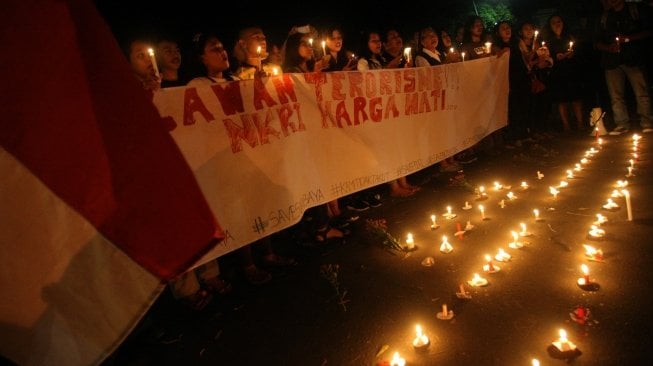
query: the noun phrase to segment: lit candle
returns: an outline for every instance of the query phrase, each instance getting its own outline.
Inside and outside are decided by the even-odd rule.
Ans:
[[[494,184],[494,188],[497,192],[498,191],[502,189],[502,185],[498,182],[496,181],[492,184]]]
[[[527,229],[526,224],[522,222],[522,223],[519,224],[521,229],[520,233],[519,231],[519,236],[523,237],[527,237],[532,235],[531,233],[527,231]]]
[[[524,190],[528,189],[529,188],[528,184],[524,181],[522,181],[520,187],[521,185],[521,189]]]
[[[418,350],[424,349],[425,348],[429,346],[430,341],[428,337],[424,334],[420,325],[418,325],[420,324],[416,325],[416,335],[413,341],[413,347]]]
[[[486,42],[485,45],[485,50],[487,54],[490,54],[491,53],[491,49],[492,43],[490,42]]]
[[[468,284],[474,287],[480,287],[485,286],[489,283],[488,282],[485,278],[481,277],[478,273],[474,273],[472,280],[468,281]]]
[[[535,217],[535,221],[540,221],[542,220],[539,215],[540,215],[539,211],[538,209],[534,209],[533,212]]]
[[[480,205],[478,206],[481,213],[481,219],[484,220],[485,220],[485,215],[484,206],[482,205]]]
[[[615,210],[619,208],[618,204],[615,203],[612,199],[608,198],[606,204],[604,205],[603,206],[604,209],[609,210]]]
[[[573,51],[573,46],[574,42],[572,41],[570,41],[569,44],[569,51]]]
[[[581,270],[583,274],[583,277],[578,279],[578,284],[581,285],[588,285],[590,284],[589,269],[587,265],[586,264],[582,264],[581,266]]]
[[[566,170],[567,175],[566,176],[567,179],[573,179],[574,177],[573,171],[571,169],[567,169],[569,170]]]
[[[325,57],[327,53],[326,52],[326,41],[324,40],[322,40],[321,43],[323,54]]]
[[[582,170],[581,164],[577,163],[576,162],[574,170],[577,171],[577,172]]]
[[[442,236],[442,242],[440,247],[440,251],[443,253],[447,254],[451,252],[452,252],[453,248],[451,244],[448,241],[448,240],[447,236]]]
[[[309,38],[308,42],[309,42],[310,47],[313,47],[313,40],[314,42],[313,38]]]
[[[436,219],[437,221],[436,215],[431,215],[431,227],[430,225],[431,230],[434,230],[438,228],[440,226],[438,225]]]
[[[622,189],[621,192],[624,196],[626,201],[627,211],[627,215],[628,221],[632,221],[633,219],[631,203],[631,198],[628,190],[624,189]]]
[[[612,191],[611,197],[614,198],[618,198],[623,196],[620,191],[615,189],[615,190]]]
[[[511,231],[511,235],[513,239],[513,241],[509,243],[509,247],[515,249],[519,249],[523,247],[523,245],[522,243],[518,241],[519,235],[516,231]]]
[[[597,142],[599,146],[599,148],[601,148],[603,143],[603,139],[602,138],[599,138],[598,137]]]
[[[537,37],[539,33],[536,29],[534,33],[533,44],[532,43],[533,51],[536,43],[536,41]]]
[[[461,208],[464,210],[468,210],[472,208],[472,207],[467,200],[466,202],[465,200],[465,205]]]
[[[483,266],[483,270],[488,273],[495,273],[500,271],[500,267],[493,265],[492,261],[492,257],[488,254],[486,254],[485,257],[487,264]]]
[[[628,186],[628,181],[626,180],[618,180],[616,183],[616,187],[619,188],[626,188],[624,187]]]
[[[590,260],[596,261],[600,261],[603,259],[603,255],[602,250],[594,248],[595,247],[586,244],[582,244],[585,249],[585,256]]]
[[[279,75],[279,69],[277,67],[273,67],[272,70],[272,74],[275,76]]]
[[[599,226],[608,221],[607,217],[599,213],[600,214],[596,214],[597,220],[592,224],[597,225]]]
[[[485,190],[484,186],[479,186],[479,195],[482,197],[486,196]]]
[[[160,75],[156,59],[154,51],[152,48],[148,48],[148,51],[153,68],[157,79],[160,78]]]
[[[403,52],[404,56],[405,59],[407,63],[410,63],[411,59],[411,49],[410,47],[406,47]]]
[[[257,46],[257,50],[258,64],[258,68],[260,72],[262,69],[262,61],[261,56],[262,52],[262,48],[261,46]]]
[[[452,53],[454,53],[454,49],[452,46],[450,49],[450,53],[454,54]]]
[[[582,158],[580,162],[582,163],[580,164],[586,164],[590,161],[586,158]]]
[[[446,219],[450,220],[456,217],[457,215],[452,213],[452,209],[451,206],[447,206],[447,212],[444,214],[443,215]]]
[[[399,352],[395,352],[391,361],[390,362],[390,366],[405,366],[406,362],[404,358],[400,357]]]
[[[506,252],[501,248],[500,248],[495,256],[495,259],[498,261],[502,262],[506,262],[510,260],[511,259],[511,255]]]
[[[628,168],[627,166],[628,174],[627,173],[626,177],[631,177],[633,176],[632,171],[633,171],[633,167],[629,166]]]
[[[535,359],[532,359],[532,366],[540,366],[540,364],[539,360]]]
[[[576,347],[572,342],[567,339],[567,335],[565,330],[561,329],[560,329],[559,333],[559,337],[557,341],[555,341],[552,343],[559,351],[564,352],[577,349],[576,348]]]
[[[517,198],[518,197],[514,195],[512,191],[511,191],[506,194],[508,195],[506,195],[509,200],[513,200]]]
[[[541,46],[543,49],[546,45],[546,42],[544,41],[541,42]]]
[[[462,52],[461,54],[462,58],[462,62],[464,62],[465,58],[465,52]]]
[[[562,180],[562,182],[561,180],[558,186],[560,188],[564,188],[568,186],[569,185],[567,181]]]
[[[499,203],[499,205],[502,209],[505,208],[505,200],[502,199]]]
[[[633,159],[629,159],[630,167],[633,168],[634,168],[634,161]]]
[[[641,136],[637,134],[633,134],[632,138],[634,141],[635,142],[639,141],[642,137]]]
[[[636,160],[638,160],[638,155],[635,151],[635,153],[632,153],[633,158]]]
[[[474,224],[473,226],[469,220],[468,220],[466,224],[465,231],[470,231],[474,228]]]
[[[556,198],[557,200],[557,194],[560,192],[554,187],[550,186],[549,188],[550,192],[553,196],[554,201]]]
[[[591,228],[588,234],[593,238],[601,238],[605,236],[605,230],[599,228],[595,225],[591,225]]]
[[[544,177],[544,173],[543,175],[540,171],[537,171],[537,179],[540,180]]]
[[[413,236],[411,233],[409,233],[407,234],[406,243],[406,248],[409,250],[413,250],[415,247]]]

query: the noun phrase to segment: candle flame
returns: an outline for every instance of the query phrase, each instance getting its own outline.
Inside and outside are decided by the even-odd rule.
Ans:
[[[539,211],[538,209],[534,209],[533,212],[536,218],[539,218]]]
[[[431,215],[431,221],[434,226],[436,222],[436,215]]]
[[[408,232],[406,241],[409,242],[413,242],[413,236],[410,232],[409,234]]]
[[[491,257],[488,253],[487,255],[486,253],[485,258],[488,263],[491,262]]]
[[[524,224],[523,222],[519,224],[521,228],[522,233],[523,232],[526,232],[526,227],[525,222]]]
[[[540,366],[540,364],[539,360],[535,359],[532,359],[532,366]]]
[[[567,342],[567,334],[565,330],[564,329],[560,329],[559,332],[559,341],[562,342]]]
[[[598,252],[596,248],[592,246],[585,244],[583,244],[584,249],[585,247],[586,255],[591,256],[593,256],[597,254]]]
[[[479,189],[479,191],[481,194],[484,193],[485,189],[484,186],[480,186]]]
[[[517,232],[515,231],[511,231],[511,234],[513,238],[513,239],[515,243],[518,239],[518,235],[519,236]]]
[[[447,210],[448,214],[451,214],[452,210],[451,206],[447,206]]]
[[[452,46],[450,49],[450,53],[453,53],[454,52],[454,48]]]
[[[484,213],[484,206],[482,205],[480,205],[478,206],[481,213]]]
[[[581,266],[581,271],[582,271],[584,275],[588,275],[589,273],[589,269],[587,265],[583,264]]]
[[[148,53],[150,56],[154,56],[154,50],[152,48],[148,48]]]
[[[421,326],[419,324],[417,325],[416,326],[416,336],[417,338],[421,338],[423,334]]]
[[[626,189],[622,189],[621,192],[626,198],[629,198],[630,195],[628,190]]]

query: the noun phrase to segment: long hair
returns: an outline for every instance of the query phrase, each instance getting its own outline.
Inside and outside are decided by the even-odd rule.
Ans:
[[[306,35],[302,33],[294,33],[287,38],[285,45],[283,60],[283,64],[282,69],[286,72],[295,68],[296,68],[305,61],[299,53],[299,48],[301,44],[302,40]],[[311,60],[306,60],[307,69],[312,71],[314,66],[315,62],[313,58],[309,59]]]
[[[483,24],[483,20],[480,16],[472,15],[467,18],[467,19],[464,26],[463,43],[465,43],[472,42],[472,38],[470,30],[472,28],[476,21],[481,21],[481,24]],[[485,26],[483,25],[483,26],[485,30]]]

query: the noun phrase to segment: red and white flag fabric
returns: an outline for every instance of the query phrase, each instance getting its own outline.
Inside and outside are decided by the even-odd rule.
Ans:
[[[165,281],[181,273],[210,249],[223,235],[199,188],[194,176],[151,101],[135,79],[111,32],[89,0],[11,0],[4,2],[0,19],[0,41],[4,48],[0,60],[0,173],[0,354],[19,364],[85,365],[99,363],[115,349],[137,323],[159,294]]]

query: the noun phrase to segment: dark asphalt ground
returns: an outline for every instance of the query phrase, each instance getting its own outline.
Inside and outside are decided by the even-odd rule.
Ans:
[[[605,145],[554,201],[549,193],[590,147],[597,147],[596,140],[578,132],[514,150],[498,149],[479,155],[479,161],[464,167],[464,181],[472,186],[485,184],[490,198],[482,203],[490,220],[481,221],[474,194],[459,184],[450,184],[455,173],[437,173],[433,167],[409,176],[410,181],[422,184],[422,190],[408,199],[384,198],[383,206],[362,213],[346,243],[309,248],[296,245],[288,234],[280,235],[274,243],[279,252],[294,256],[300,264],[282,272],[275,272],[272,283],[257,288],[246,284],[228,255],[221,263],[225,275],[234,285],[232,294],[214,300],[202,313],[192,313],[173,300],[168,291],[163,294],[133,333],[104,364],[109,365],[377,365],[389,360],[397,350],[409,365],[531,365],[531,358],[538,358],[542,365],[561,365],[568,361],[553,358],[546,350],[563,327],[582,354],[570,362],[575,365],[647,365],[652,363],[653,295],[651,284],[653,232],[651,161],[653,134],[642,135],[634,176],[628,179],[632,200],[634,221],[628,222],[624,198],[614,199],[622,207],[613,213],[601,209],[617,180],[624,178],[632,150],[632,134],[604,137]],[[388,249],[365,232],[366,218],[387,220],[390,233],[402,240],[409,231],[414,235],[418,250],[408,253]],[[484,254],[495,254],[500,246],[514,257],[495,274],[483,274]],[[465,301],[455,298],[457,287],[471,278],[476,271],[489,280],[489,286],[476,288],[465,285],[473,299]],[[509,249],[510,230],[519,230],[518,222],[525,222],[533,235],[523,249]],[[587,233],[598,212],[610,220],[603,226],[607,234],[603,241],[588,241]],[[346,301],[341,305],[333,287],[319,271],[327,264],[338,265],[338,283]],[[418,322],[432,341],[425,353],[416,353],[411,344]],[[585,291],[576,285],[582,263],[587,264],[599,291]],[[498,204],[508,191],[495,192],[491,187],[494,180],[510,186],[518,198],[501,209]],[[569,314],[577,305],[589,308],[592,316],[584,326],[571,321]],[[604,250],[604,262],[588,262],[584,257],[583,242]],[[476,227],[461,239],[454,237],[457,222],[464,226],[468,219]],[[452,320],[440,320],[435,317],[444,302],[456,314]],[[448,255],[438,252],[442,235],[447,235],[455,250]],[[448,222],[440,216],[450,204],[458,217]],[[441,227],[435,231],[429,230],[430,214],[436,214]],[[428,255],[436,260],[431,268],[420,264]],[[536,223],[531,210],[538,208],[544,221]],[[476,207],[470,211],[461,210],[466,200]],[[525,180],[532,188],[522,192],[518,187]],[[542,180],[535,179],[538,170],[545,174]]]

